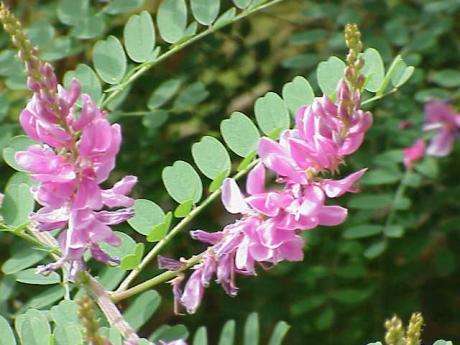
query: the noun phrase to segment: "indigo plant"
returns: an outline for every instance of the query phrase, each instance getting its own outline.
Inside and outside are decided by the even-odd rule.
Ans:
[[[248,293],[258,302],[265,294],[271,297],[259,308],[264,319],[266,309],[289,301],[282,314],[309,315],[300,331],[281,320],[263,338],[270,345],[303,343],[313,323],[318,332],[329,332],[328,343],[364,343],[379,338],[364,325],[377,297],[390,284],[372,264],[384,258],[397,265],[416,256],[422,260],[443,245],[436,244],[415,256],[391,252],[409,229],[415,231],[430,221],[431,213],[415,212],[411,219],[410,188],[437,188],[433,180],[445,172],[436,165],[454,155],[460,124],[455,93],[423,97],[425,115],[415,121],[399,118],[400,104],[411,98],[403,91],[421,78],[417,59],[402,50],[394,56],[382,43],[368,48],[367,31],[360,32],[358,11],[344,1],[345,16],[327,30],[293,32],[304,25],[299,17],[321,18],[322,5],[312,6],[311,14],[298,2],[286,0],[163,0],[154,5],[142,0],[115,0],[91,3],[87,0],[58,0],[42,6],[45,20],[35,22],[26,30],[17,16],[27,22],[27,3],[0,4],[0,19],[6,36],[1,43],[0,72],[5,80],[0,89],[0,113],[12,114],[3,120],[9,133],[1,140],[4,161],[15,171],[4,187],[1,204],[0,243],[12,243],[12,255],[3,259],[0,291],[0,344],[182,345],[187,344],[258,344],[261,336],[258,312],[248,314],[242,337],[236,336],[236,322],[228,319],[218,336],[214,327],[198,327],[191,338],[186,326],[162,324],[181,320],[200,325],[200,312],[210,313],[215,299],[230,300],[213,288],[213,280],[233,299],[232,319],[240,315]],[[229,101],[242,88],[235,71],[219,72],[219,56],[206,66],[206,49],[211,55],[218,36],[233,35],[230,28],[241,26],[241,44],[255,39],[244,35],[246,23],[260,16],[279,22],[274,27],[295,46],[317,42],[334,33],[338,54],[321,60],[315,74],[291,75],[278,94],[263,82]],[[385,322],[387,345],[421,345],[424,320],[420,313],[413,313],[407,328],[397,316]],[[279,65],[287,69],[303,68],[310,52],[273,62],[268,56],[264,79],[271,80]],[[174,75],[159,65],[182,57],[202,40],[209,44],[188,61],[184,73]],[[202,115],[218,111],[207,98],[216,96],[232,115],[216,124]],[[438,265],[447,277],[455,271],[455,257],[447,250]],[[336,340],[332,328],[338,314],[360,316],[342,316],[348,335]],[[157,73],[165,78],[145,98],[146,78]],[[393,18],[384,27],[395,35],[406,27]],[[455,81],[446,74],[432,77],[448,89]],[[205,81],[217,84],[221,76],[227,91],[205,87]],[[190,141],[184,136],[206,134],[183,153]],[[240,71],[259,65],[248,56]],[[274,294],[265,287],[251,291],[250,284],[264,284],[267,280]],[[156,164],[167,165],[168,156],[182,158],[161,170]],[[231,44],[221,46],[222,54],[234,54]],[[254,102],[254,120],[243,113]],[[208,221],[209,208],[218,214],[217,221]],[[163,298],[163,317],[154,315]],[[140,196],[159,195],[157,203]],[[406,44],[403,34],[394,43],[400,46]],[[54,285],[37,293],[34,289],[41,285]],[[160,192],[156,180],[160,179],[167,192]],[[356,287],[354,279],[363,278],[365,285]],[[24,283],[34,288],[30,292],[20,290]],[[412,306],[402,308],[406,314],[418,309]],[[192,238],[205,248],[196,250]],[[440,339],[433,344],[452,344]],[[378,188],[395,183],[396,188]]]

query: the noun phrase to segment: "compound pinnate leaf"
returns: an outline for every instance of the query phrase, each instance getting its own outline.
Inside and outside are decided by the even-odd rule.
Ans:
[[[164,219],[164,213],[160,206],[152,201],[144,199],[136,199],[134,206],[134,210],[135,214],[128,222],[134,230],[144,235],[148,235],[150,233],[154,226],[160,224]]]
[[[185,0],[164,0],[161,4],[158,10],[157,18],[157,22],[159,30],[161,36],[166,42],[171,43],[175,43],[183,37],[185,33],[187,22],[187,8]]]
[[[297,76],[290,82],[285,84],[282,91],[282,95],[284,100],[292,114],[296,114],[300,107],[311,104],[314,98],[314,93],[312,88],[307,80],[303,77]]]
[[[220,127],[223,138],[229,148],[238,155],[242,157],[245,157],[256,150],[260,135],[258,129],[250,119],[245,115],[239,112],[234,112],[230,118],[222,121]]]
[[[204,25],[208,25],[212,24],[217,17],[219,12],[220,6],[220,0],[191,0],[191,7],[193,15],[198,22]]]
[[[378,91],[384,79],[385,74],[385,70],[382,58],[380,54],[376,49],[372,48],[367,48],[362,55],[362,57],[364,60],[364,64],[362,72],[366,78],[365,89],[369,91],[374,92]]]
[[[198,174],[195,170],[189,163],[182,161],[176,161],[173,165],[165,168],[162,173],[162,178],[167,191],[172,198],[179,203],[192,199],[196,204],[201,198],[203,189],[201,180]]]
[[[320,62],[317,69],[317,78],[318,84],[320,88],[324,94],[330,97],[334,96],[338,83],[344,76],[345,64],[342,60],[332,55],[327,61]]]
[[[160,295],[154,290],[149,290],[137,296],[136,298],[132,303],[127,309],[123,315],[126,321],[136,330],[146,323],[155,312],[159,305],[160,305],[161,299]]]
[[[227,151],[221,142],[215,138],[210,136],[206,136],[201,139],[201,141],[192,145],[192,155],[195,163],[204,175],[213,180],[224,171],[230,171],[231,165],[230,158]]]
[[[246,345],[255,345],[259,344],[259,321],[258,314],[256,313],[251,313],[246,320],[244,328],[244,337],[243,344]]]
[[[284,102],[280,96],[273,92],[269,92],[264,96],[260,98],[256,101],[254,109],[257,122],[263,133],[269,135],[275,131],[280,130],[288,129],[290,124],[290,117],[289,112]]]
[[[151,15],[147,11],[143,11],[138,15],[131,16],[124,28],[124,42],[128,56],[134,61],[139,63],[144,62],[151,58],[155,43],[155,32]]]
[[[109,84],[116,84],[120,82],[125,74],[127,66],[127,59],[120,41],[115,36],[110,36],[105,40],[98,41],[95,45],[93,51],[93,61],[95,68],[101,79]]]

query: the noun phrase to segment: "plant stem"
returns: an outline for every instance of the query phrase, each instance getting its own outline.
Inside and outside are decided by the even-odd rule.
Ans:
[[[155,286],[160,284],[171,280],[179,275],[184,271],[189,268],[193,266],[201,260],[202,255],[197,255],[192,257],[184,263],[184,266],[179,270],[171,271],[167,271],[160,274],[146,281],[124,291],[116,292],[111,295],[112,301],[115,303],[117,303],[132,296],[147,290]]]
[[[123,280],[116,292],[117,293],[127,290],[127,289],[131,283],[139,274],[159,253],[168,243],[190,223],[194,218],[220,195],[221,191],[218,189],[209,195],[200,205],[195,208],[184,218],[161,240],[157,243],[143,259],[139,265],[139,267],[131,271],[129,275]],[[246,174],[253,167],[259,162],[259,160],[255,160],[247,167],[236,174],[233,178],[238,179]]]
[[[412,170],[411,169],[407,169],[404,174],[399,184],[392,202],[390,208],[384,227],[384,234],[386,228],[392,225],[393,222],[396,215],[396,210],[397,210],[395,206],[399,203],[404,194],[405,191],[407,187],[407,182],[412,172]]]
[[[198,34],[185,41],[172,46],[173,47],[153,60],[145,62],[137,66],[131,74],[122,82],[116,86],[114,90],[109,93],[102,103],[102,107],[106,106],[111,101],[125,89],[130,84],[156,65],[174,54],[195,42],[211,34],[224,27],[249,16],[254,13],[279,3],[286,0],[273,0],[260,5],[243,11],[237,15],[230,21],[221,25],[215,26],[211,26]]]

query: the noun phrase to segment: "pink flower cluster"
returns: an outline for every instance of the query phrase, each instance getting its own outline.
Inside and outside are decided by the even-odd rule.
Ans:
[[[438,100],[428,102],[425,106],[425,122],[423,130],[429,132],[436,132],[427,146],[422,138],[415,141],[413,145],[403,150],[404,164],[407,169],[412,168],[415,162],[423,158],[425,154],[433,156],[441,157],[449,155],[453,149],[453,145],[460,132],[460,114],[455,111],[451,105],[446,102]]]
[[[71,275],[82,269],[84,252],[89,249],[95,259],[105,262],[112,262],[117,258],[110,258],[98,245],[103,242],[118,246],[121,242],[109,226],[120,223],[132,216],[133,199],[127,196],[138,180],[135,176],[127,176],[115,184],[113,188],[104,190],[100,186],[108,177],[115,165],[115,160],[121,144],[121,130],[118,124],[111,125],[106,118],[106,113],[100,110],[87,94],[82,94],[78,82],[73,80],[68,90],[59,85],[53,70],[49,64],[42,64],[41,69],[42,79],[38,81],[30,79],[28,84],[34,95],[20,115],[20,122],[27,135],[38,143],[16,154],[16,162],[40,183],[33,190],[35,198],[42,207],[30,217],[40,231],[46,231],[60,229],[59,242],[62,247],[63,261],[44,267],[44,271],[58,268],[63,262],[71,262]],[[116,210],[103,210],[105,206]],[[81,99],[81,108],[76,104]]]
[[[271,266],[283,261],[302,261],[304,241],[300,232],[320,226],[333,226],[343,223],[347,216],[347,209],[340,206],[327,204],[328,198],[336,198],[348,192],[357,192],[355,184],[365,172],[366,168],[339,180],[323,178],[319,175],[336,171],[344,158],[357,150],[363,141],[365,133],[372,123],[372,115],[359,109],[359,92],[351,93],[347,83],[343,80],[339,85],[336,104],[326,97],[315,99],[312,105],[303,107],[297,112],[295,129],[283,131],[278,142],[264,137],[258,144],[258,154],[261,160],[249,173],[246,183],[246,196],[242,193],[233,179],[225,179],[222,188],[222,201],[228,212],[241,215],[242,217],[218,232],[192,231],[192,237],[209,245],[208,249],[203,253],[202,261],[193,268],[193,272],[183,288],[180,277],[172,282],[176,305],[183,305],[189,313],[195,312],[202,300],[205,288],[215,276],[217,281],[229,295],[234,296],[237,292],[235,281],[236,274],[256,275],[256,264]],[[266,190],[265,185],[267,169],[275,174],[277,185],[273,190]],[[181,265],[161,258],[160,267],[171,269],[176,269]],[[342,107],[348,102],[354,104],[353,108]]]

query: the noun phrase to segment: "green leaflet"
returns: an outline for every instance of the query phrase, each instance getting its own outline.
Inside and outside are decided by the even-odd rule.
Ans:
[[[157,18],[157,22],[159,30],[161,36],[166,42],[171,43],[175,43],[183,37],[185,33],[187,22],[187,8],[185,0],[164,0],[161,4],[158,10]]]
[[[155,43],[155,32],[151,15],[147,11],[143,11],[138,15],[133,15],[128,21],[124,28],[124,33],[123,31],[125,45],[128,56],[134,61],[140,63],[149,60],[152,56]]]

